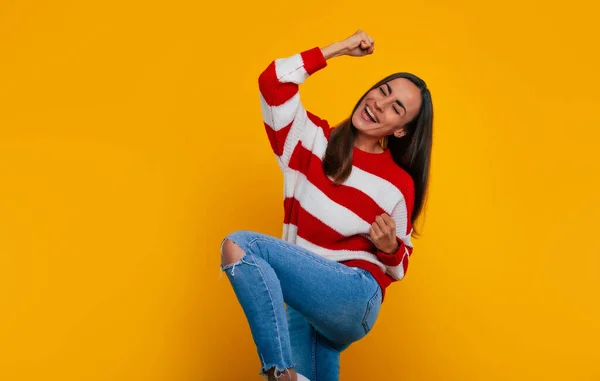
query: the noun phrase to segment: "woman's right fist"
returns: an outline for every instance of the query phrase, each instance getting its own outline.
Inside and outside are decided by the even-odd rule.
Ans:
[[[368,34],[361,30],[359,30],[342,42],[345,48],[343,54],[350,56],[354,56],[358,57],[367,55],[373,53],[374,49],[374,40]]]

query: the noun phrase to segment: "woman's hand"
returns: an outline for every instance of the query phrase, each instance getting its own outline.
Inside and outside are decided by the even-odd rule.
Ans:
[[[369,234],[374,244],[379,250],[388,254],[391,254],[397,251],[399,245],[396,236],[396,227],[395,222],[389,215],[384,213],[376,217],[376,221],[372,225],[369,231]]]
[[[361,30],[357,30],[354,34],[342,41],[334,43],[322,49],[323,54],[326,59],[343,55],[359,57],[371,54],[374,52],[374,40],[366,33]]]
[[[359,30],[342,42],[347,49],[342,53],[349,56],[356,56],[358,57],[363,56],[374,53],[374,40],[368,34],[361,30]]]

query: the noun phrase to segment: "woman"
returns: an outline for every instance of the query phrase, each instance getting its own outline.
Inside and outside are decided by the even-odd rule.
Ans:
[[[273,61],[259,78],[263,119],[270,143],[284,176],[284,230],[282,240],[251,231],[238,231],[227,236],[221,244],[222,270],[226,272],[249,323],[262,365],[261,374],[271,380],[338,380],[340,353],[352,343],[364,337],[375,324],[387,285],[404,277],[412,250],[411,238],[413,224],[422,208],[428,180],[432,133],[433,112],[430,93],[423,81],[409,73],[396,73],[377,83],[358,101],[350,118],[331,130],[327,122],[304,109],[299,98],[298,87],[306,78],[327,65],[327,60],[341,55],[362,56],[374,53],[374,40],[364,32],[359,31],[343,41],[334,43],[322,49],[317,47],[288,58]]]

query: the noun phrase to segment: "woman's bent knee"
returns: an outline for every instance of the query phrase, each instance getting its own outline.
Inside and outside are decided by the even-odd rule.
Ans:
[[[222,243],[221,247],[221,251],[222,265],[225,266],[235,263],[241,260],[241,259],[245,253],[243,249],[239,246],[232,240],[227,237]]]
[[[225,266],[238,262],[243,256],[247,249],[248,243],[253,238],[256,233],[250,231],[238,230],[229,234],[222,240],[221,247],[221,251],[222,265]]]
[[[227,266],[241,261],[245,254],[251,251],[252,244],[262,238],[268,238],[268,236],[258,232],[243,230],[238,230],[227,235],[223,240],[221,244],[221,250],[222,266]]]

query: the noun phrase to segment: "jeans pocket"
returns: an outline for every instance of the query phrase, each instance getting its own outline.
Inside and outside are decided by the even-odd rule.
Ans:
[[[381,298],[382,300],[381,289],[377,283],[377,289],[374,295],[369,299],[364,317],[362,323],[364,330],[367,335],[373,327],[378,316],[381,305]]]

